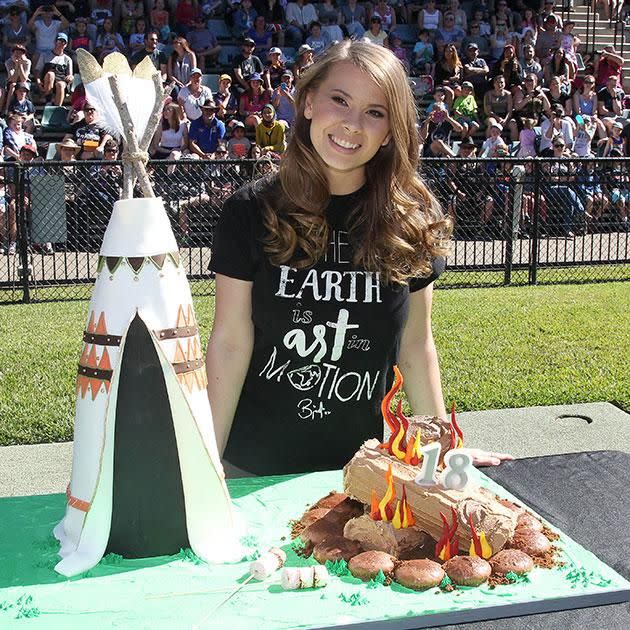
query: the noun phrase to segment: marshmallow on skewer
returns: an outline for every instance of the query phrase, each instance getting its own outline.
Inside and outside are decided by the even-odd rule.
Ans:
[[[251,563],[249,571],[251,576],[255,579],[262,580],[270,576],[277,570],[284,566],[286,559],[286,553],[281,549],[273,547],[259,558]]]
[[[325,566],[321,565],[307,567],[289,567],[284,569],[281,576],[281,585],[284,590],[294,590],[310,588],[319,588],[327,585],[328,577],[328,572]]]

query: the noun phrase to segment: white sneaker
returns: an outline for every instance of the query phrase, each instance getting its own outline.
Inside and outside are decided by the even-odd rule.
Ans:
[[[53,246],[52,246],[51,242],[45,242],[43,246],[43,253],[46,254],[53,254],[54,252]]]
[[[8,255],[15,255],[16,253],[16,249],[17,247],[16,242],[11,242],[8,249]]]

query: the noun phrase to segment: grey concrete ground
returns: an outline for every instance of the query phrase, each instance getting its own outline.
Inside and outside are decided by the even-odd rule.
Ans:
[[[618,450],[630,452],[630,415],[607,402],[575,405],[508,409],[461,413],[458,417],[463,430],[467,446],[509,452],[518,458],[568,452],[595,450]],[[0,447],[0,496],[17,496],[63,492],[69,480],[72,462],[72,443],[61,443],[24,446]]]

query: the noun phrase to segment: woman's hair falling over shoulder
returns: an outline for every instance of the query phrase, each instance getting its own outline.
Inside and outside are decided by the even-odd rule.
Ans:
[[[428,276],[432,269],[432,259],[448,253],[452,225],[418,174],[419,143],[416,127],[416,105],[403,66],[391,52],[382,47],[367,43],[346,40],[329,48],[300,79],[296,100],[296,117],[290,142],[280,165],[277,182],[263,198],[263,219],[266,230],[265,251],[274,265],[287,264],[300,268],[312,266],[324,255],[329,239],[329,228],[324,214],[331,198],[324,163],[314,148],[310,136],[310,121],[304,115],[306,95],[312,90],[317,90],[337,62],[350,62],[370,76],[383,92],[389,114],[391,138],[365,166],[366,183],[350,213],[347,226],[354,253],[353,263],[356,267],[379,272],[385,283],[403,283],[413,277]]]

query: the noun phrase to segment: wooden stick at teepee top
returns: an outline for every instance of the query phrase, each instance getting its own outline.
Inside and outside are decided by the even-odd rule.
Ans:
[[[126,103],[123,99],[118,80],[116,76],[110,76],[109,81],[114,101],[119,111],[124,132],[124,137],[125,143],[122,158],[125,165],[130,164],[135,172],[145,197],[155,197],[155,196],[145,165],[148,161],[148,155],[146,151],[141,151],[135,132],[133,122]],[[123,195],[130,194],[128,198],[132,196],[133,182],[133,173],[131,169],[124,169]]]

